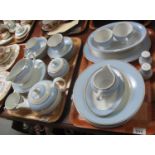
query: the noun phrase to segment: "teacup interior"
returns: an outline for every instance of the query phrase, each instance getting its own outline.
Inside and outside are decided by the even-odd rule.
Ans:
[[[60,34],[56,34],[52,36],[48,39],[48,42],[47,42],[50,47],[55,47],[59,45],[61,42],[62,44],[63,38],[64,37]]]
[[[115,76],[110,66],[105,66],[95,74],[94,79],[94,83],[96,88],[99,89],[103,89],[105,90],[109,88],[114,84],[115,80]]]
[[[109,29],[102,29],[104,30],[97,31],[94,36],[94,38],[95,42],[100,43],[109,41],[112,37],[112,35],[113,35],[111,30]]]
[[[125,36],[124,37],[129,35],[133,30],[133,28],[131,24],[127,22],[122,22],[124,23],[120,23],[115,26],[113,30],[114,34],[118,36],[123,36],[121,37]]]

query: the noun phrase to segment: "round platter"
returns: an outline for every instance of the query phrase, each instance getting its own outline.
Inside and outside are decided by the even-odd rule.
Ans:
[[[151,46],[151,42],[146,30],[146,28],[142,25],[138,23],[133,22],[129,22],[133,25],[134,29],[133,35],[128,39],[128,42],[124,43],[125,42],[117,41],[114,37],[113,41],[109,47],[105,48],[101,46],[95,44],[93,40],[94,35],[96,32],[105,28],[113,29],[113,27],[119,22],[115,23],[109,24],[98,29],[91,34],[90,35],[84,47],[84,53],[87,59],[95,63],[101,61],[101,60],[116,59],[122,60],[128,62],[134,61],[134,60],[138,59],[142,51],[147,50],[149,50]]]
[[[74,87],[73,94],[73,98],[76,108],[82,117],[84,118],[92,124],[96,126],[106,127],[110,127],[119,125],[125,122],[135,115],[142,105],[145,93],[145,87],[143,79],[139,72],[132,66],[130,64],[126,63],[116,60],[108,60],[103,62],[95,64],[91,66],[82,73],[77,80]],[[119,70],[126,78],[125,83],[128,87],[127,91],[125,93],[130,94],[121,106],[118,111],[113,112],[112,114],[105,117],[99,117],[92,112],[86,102],[86,98],[89,98],[86,96],[87,92],[85,92],[85,91],[89,84],[89,79],[93,73],[103,66],[108,64],[112,66],[113,66]]]

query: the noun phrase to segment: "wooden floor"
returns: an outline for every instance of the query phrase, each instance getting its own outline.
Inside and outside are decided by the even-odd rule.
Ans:
[[[0,135],[20,135],[25,134],[20,132],[19,132],[11,128],[12,124],[12,121],[1,118],[0,119]]]

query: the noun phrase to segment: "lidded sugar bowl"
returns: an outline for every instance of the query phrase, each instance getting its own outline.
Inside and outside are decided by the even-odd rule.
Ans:
[[[63,58],[58,58],[54,59],[49,63],[48,68],[48,74],[52,77],[54,78],[59,77],[63,77],[68,73],[69,69],[69,65],[67,61]]]

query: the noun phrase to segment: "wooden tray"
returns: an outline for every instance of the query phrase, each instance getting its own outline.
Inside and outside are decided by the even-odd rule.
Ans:
[[[73,28],[65,33],[63,34],[68,35],[77,35],[82,33],[86,30],[88,25],[89,25],[89,21],[85,20],[85,21],[80,20],[78,25]]]
[[[73,103],[72,104],[70,113],[69,117],[72,124],[77,127],[81,128],[98,130],[102,130],[106,131],[113,132],[133,134],[155,134],[155,103],[153,103],[155,100],[155,31],[151,30],[153,29],[148,29],[149,34],[152,42],[151,52],[153,59],[153,68],[154,74],[152,78],[150,80],[146,81],[145,82],[146,89],[146,93],[145,97],[144,102],[138,113],[130,120],[124,124],[118,127],[114,128],[97,128],[93,126],[83,118],[80,115],[77,111]],[[82,60],[80,68],[80,72],[84,71],[87,67],[91,65],[92,63],[85,59],[87,58],[83,57]],[[138,68],[140,67],[137,60],[136,62],[131,63]]]
[[[87,28],[88,22],[89,21],[79,21],[79,24],[73,28],[64,33],[64,35],[76,35],[81,33]],[[47,32],[45,32],[41,29],[42,25],[41,21],[37,21],[36,24],[35,28],[32,34],[32,37],[38,37],[43,36],[47,38],[49,37],[47,34]]]
[[[70,69],[69,74],[67,74],[64,78],[67,82],[67,89],[63,95],[61,102],[57,108],[56,108],[54,112],[48,115],[40,116],[36,113],[30,110],[22,109],[14,111],[12,110],[4,110],[3,114],[2,115],[7,118],[21,118],[25,120],[32,120],[41,122],[50,123],[56,122],[61,116],[63,112],[66,102],[70,88],[69,90],[72,80],[72,79],[78,58],[80,51],[81,44],[81,40],[78,38],[71,38],[73,39],[74,49],[74,55],[72,59],[71,59],[69,63],[70,65]],[[43,60],[47,65],[50,61],[50,58],[48,56]]]

